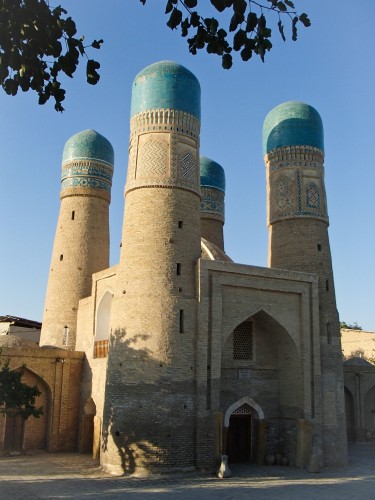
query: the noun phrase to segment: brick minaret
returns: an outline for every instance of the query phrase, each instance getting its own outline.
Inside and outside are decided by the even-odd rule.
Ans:
[[[323,431],[322,442],[325,465],[340,465],[346,463],[346,444],[342,360],[339,321],[336,305],[331,256],[328,232],[328,218],[324,177],[324,159],[323,128],[321,118],[314,108],[306,104],[298,102],[286,102],[273,109],[266,117],[263,130],[264,151],[267,177],[267,204],[269,235],[269,267],[315,273],[319,279],[319,298],[321,357],[321,378],[316,374],[314,383],[321,383],[322,405],[322,414],[316,413],[313,420],[322,424]]]
[[[200,157],[200,176],[202,200],[201,201],[201,225],[202,237],[214,244],[224,251],[224,242],[223,229],[225,216],[224,211],[225,183],[225,176],[224,169],[216,162],[206,157]]]
[[[62,171],[61,204],[53,250],[47,289],[40,345],[52,345],[74,349],[75,344],[78,301],[91,294],[92,274],[109,267],[109,209],[114,157],[113,149],[108,140],[93,130],[86,130],[71,137],[65,145],[63,154]]]
[[[105,443],[101,464],[108,470],[114,472],[134,472],[135,466],[149,470],[194,467],[195,459],[195,435],[194,431],[195,405],[195,340],[197,328],[197,312],[196,264],[200,256],[200,196],[199,173],[200,85],[192,73],[176,63],[163,61],[145,68],[134,80],[132,94],[129,159],[125,196],[122,250],[112,311],[111,329],[112,334],[109,352],[104,410],[103,434]]]

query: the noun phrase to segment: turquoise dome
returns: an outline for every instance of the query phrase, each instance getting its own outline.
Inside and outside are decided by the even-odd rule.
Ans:
[[[218,189],[225,192],[225,173],[223,167],[214,161],[206,157],[200,157],[200,181],[202,187],[210,187]]]
[[[279,105],[270,111],[265,119],[263,127],[263,153],[266,154],[276,148],[290,146],[312,146],[320,149],[324,152],[324,143],[323,126],[321,118],[318,112],[311,106],[301,102],[289,101]]]
[[[66,143],[63,152],[63,163],[70,160],[79,159],[94,159],[106,162],[113,166],[114,162],[114,151],[112,146],[106,138],[94,130],[88,129],[73,135]]]
[[[162,61],[153,64],[145,68],[135,77],[132,89],[131,112],[131,117],[138,113],[152,109],[169,108],[187,112],[199,119],[200,119],[200,86],[196,77],[187,69],[181,65],[171,61]]]

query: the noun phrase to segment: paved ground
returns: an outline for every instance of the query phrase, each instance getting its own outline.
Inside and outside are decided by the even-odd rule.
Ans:
[[[348,466],[340,469],[326,469],[318,474],[311,474],[291,467],[243,466],[232,467],[233,478],[221,480],[214,476],[193,474],[155,477],[146,479],[109,477],[100,470],[95,462],[86,455],[38,453],[13,457],[0,457],[0,500],[77,499],[93,500],[140,499],[190,499],[199,500],[208,498],[232,500],[253,499],[282,499],[359,500],[375,499],[375,443],[369,444],[358,444],[350,448],[350,461]]]

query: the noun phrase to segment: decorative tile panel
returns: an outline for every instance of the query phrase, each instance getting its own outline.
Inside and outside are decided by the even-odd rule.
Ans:
[[[328,223],[328,216],[325,203],[324,182],[324,168],[323,164],[324,156],[322,150],[309,146],[294,146],[280,148],[272,151],[265,156],[265,161],[270,193],[268,201],[269,205],[268,224],[287,218],[304,217],[316,218]]]
[[[62,180],[61,182],[62,190],[69,188],[75,187],[97,189],[103,189],[109,192],[111,191],[113,171],[113,167],[106,163],[94,160],[73,160],[64,163],[62,169]]]
[[[200,196],[198,161],[199,134],[200,124],[197,118],[185,112],[171,109],[155,109],[139,113],[132,118],[131,123],[129,161],[129,168],[125,190],[125,194],[135,189],[149,187],[163,187],[170,188],[175,187],[193,192]]]
[[[169,147],[167,143],[156,139],[155,134],[149,139],[143,145],[139,146],[136,170],[136,178],[151,178],[149,177],[163,178],[167,176],[168,172],[168,151]]]
[[[224,205],[224,192],[218,189],[205,187],[201,187],[201,192],[202,196],[200,208],[201,214],[210,218],[221,220],[224,224],[224,214],[225,210]]]
[[[314,183],[309,183],[307,187],[306,188],[306,205],[308,208],[319,209],[320,207],[320,192],[318,186]]]

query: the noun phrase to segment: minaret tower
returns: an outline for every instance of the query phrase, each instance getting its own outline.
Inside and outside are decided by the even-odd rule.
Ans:
[[[269,267],[276,268],[303,271],[316,274],[319,279],[320,347],[321,368],[322,416],[315,415],[316,419],[322,418],[323,437],[323,453],[325,465],[340,465],[346,463],[346,442],[342,362],[339,320],[336,305],[331,256],[328,232],[328,218],[324,177],[324,160],[323,127],[321,117],[314,108],[304,103],[290,101],[277,106],[266,117],[263,129],[263,144],[267,176],[267,211],[269,234]]]
[[[200,176],[202,200],[201,201],[201,227],[202,237],[211,242],[224,251],[224,242],[223,229],[225,216],[224,211],[225,181],[225,176],[224,169],[216,162],[206,157],[200,157]]]
[[[114,158],[113,148],[108,140],[94,130],[86,130],[73,136],[66,142],[63,153],[62,170],[61,204],[53,250],[46,297],[40,345],[52,345],[74,349],[75,345],[77,312],[79,300],[91,294],[92,274],[109,267],[109,210]]]
[[[104,408],[103,435],[105,446],[101,458],[103,467],[114,473],[134,472],[135,463],[145,469],[169,469],[194,466],[195,460],[195,343],[197,328],[197,262],[200,256],[200,200],[199,167],[200,87],[197,78],[185,68],[173,62],[164,61],[150,65],[139,73],[133,82],[131,111],[129,161],[126,186],[122,249],[112,310],[111,329],[112,334],[109,352]]]

